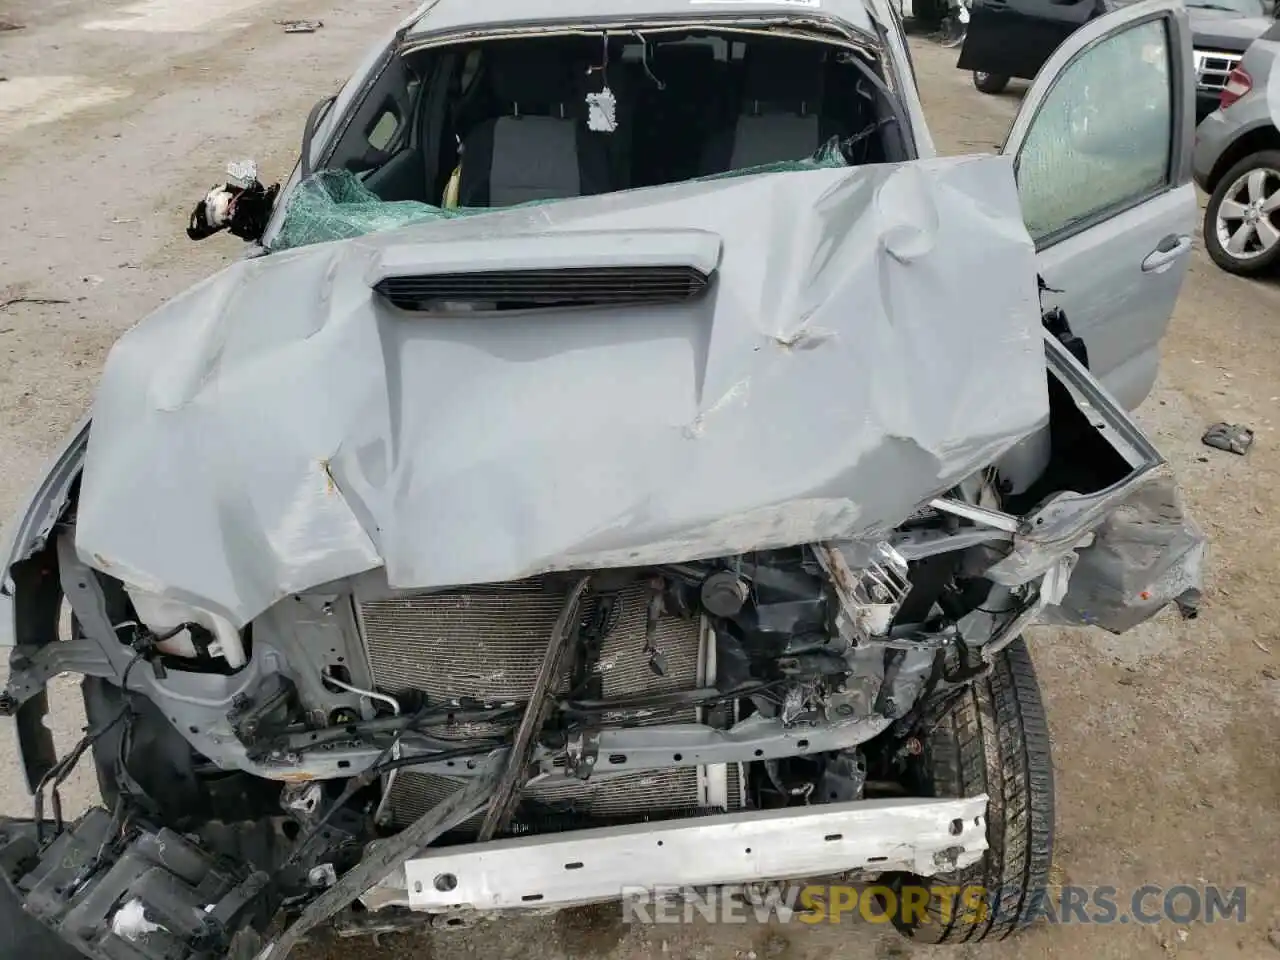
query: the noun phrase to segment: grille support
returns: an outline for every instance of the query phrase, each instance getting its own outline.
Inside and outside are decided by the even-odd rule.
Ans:
[[[1199,90],[1219,92],[1226,86],[1230,72],[1242,61],[1242,54],[1207,50],[1194,50],[1193,55],[1196,83]]]

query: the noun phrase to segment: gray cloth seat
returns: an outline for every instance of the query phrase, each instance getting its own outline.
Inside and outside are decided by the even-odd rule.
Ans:
[[[814,154],[825,140],[821,113],[825,52],[820,45],[807,41],[753,41],[745,55],[743,82],[743,103],[740,114],[729,126],[712,135],[704,148],[701,167],[704,175],[771,163],[805,159]]]
[[[497,101],[504,105],[504,114],[478,124],[463,140],[458,204],[467,207],[507,206],[525,202],[603,193],[613,189],[608,146],[602,135],[587,130],[585,119],[585,66],[572,62],[561,45],[509,42],[494,46],[486,65],[490,86]]]

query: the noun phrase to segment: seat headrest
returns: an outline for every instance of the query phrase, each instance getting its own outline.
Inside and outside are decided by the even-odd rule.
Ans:
[[[706,70],[709,65],[715,63],[715,52],[711,46],[703,44],[663,43],[655,45],[651,61],[653,66],[668,69]]]
[[[494,45],[487,53],[487,68],[493,93],[504,105],[516,105],[520,113],[555,113],[581,99],[583,95],[577,62],[558,44],[507,41]]]
[[[756,41],[751,43],[745,55],[744,70],[744,99],[753,104],[765,104],[810,112],[815,112],[822,94],[824,66],[826,50],[819,44],[805,41]]]

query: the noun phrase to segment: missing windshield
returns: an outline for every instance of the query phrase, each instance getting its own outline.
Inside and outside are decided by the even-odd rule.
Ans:
[[[295,191],[273,250],[346,237],[405,224],[467,216],[496,209],[732,175],[907,160],[893,99],[869,58],[848,48],[815,40],[700,30],[649,34],[638,32],[494,40],[409,53],[389,66],[358,105],[323,170]]]

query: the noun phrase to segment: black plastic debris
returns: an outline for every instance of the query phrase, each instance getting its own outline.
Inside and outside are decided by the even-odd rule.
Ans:
[[[1222,422],[1213,425],[1206,431],[1202,438],[1202,442],[1207,446],[1240,455],[1246,454],[1254,441],[1254,432],[1249,428],[1241,424],[1230,424]]]
[[[191,213],[187,229],[187,236],[193,240],[202,240],[224,229],[247,241],[253,242],[262,238],[280,189],[278,184],[267,187],[257,180],[256,176],[243,186],[230,182],[211,188],[203,199],[199,201]]]

